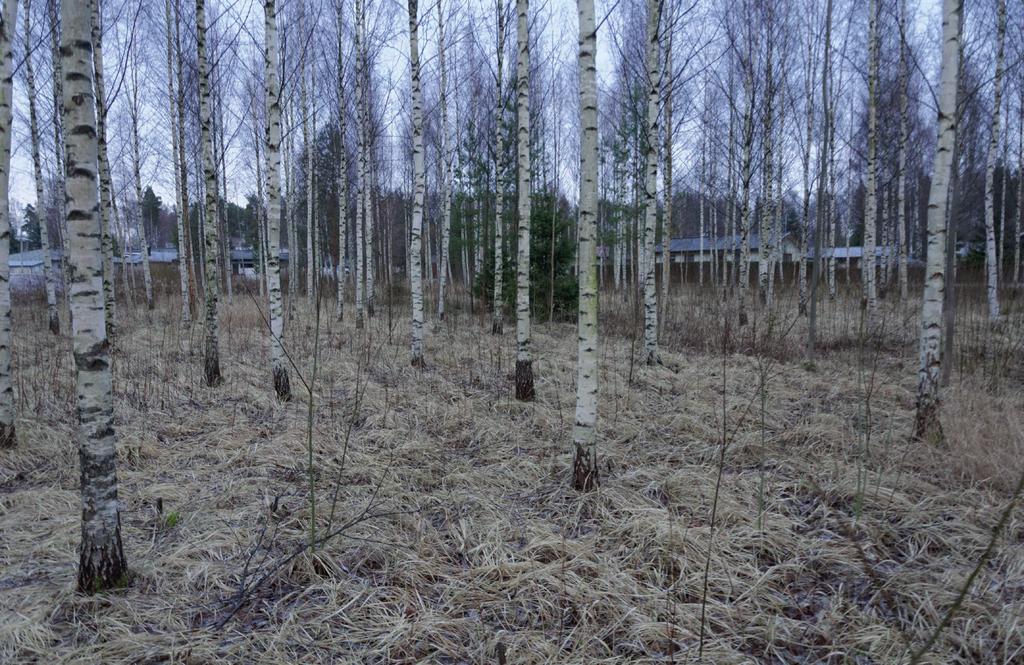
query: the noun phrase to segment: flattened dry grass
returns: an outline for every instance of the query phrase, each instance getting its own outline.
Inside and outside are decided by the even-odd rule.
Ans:
[[[282,560],[305,542],[310,519],[304,389],[293,374],[294,401],[280,405],[273,396],[263,326],[252,302],[238,292],[222,318],[222,387],[201,387],[201,325],[180,331],[175,302],[163,302],[151,316],[124,307],[114,366],[123,536],[134,580],[126,590],[89,598],[73,593],[79,521],[71,362],[66,339],[52,340],[36,313],[17,311],[16,341],[19,447],[0,456],[0,662],[389,662],[494,663],[503,648],[509,663],[697,662],[705,565],[710,547],[704,662],[898,663],[936,627],[985,547],[1021,458],[1023,404],[1018,380],[961,382],[949,392],[944,414],[951,443],[945,450],[907,442],[913,415],[913,353],[895,332],[879,353],[859,353],[854,327],[831,321],[825,341],[835,349],[807,363],[786,340],[749,332],[721,355],[722,330],[707,320],[682,320],[707,304],[677,299],[670,309],[662,367],[631,367],[631,344],[609,303],[600,351],[600,491],[581,496],[569,489],[570,440],[574,408],[575,327],[562,322],[534,326],[537,401],[525,405],[513,399],[514,334],[497,337],[456,303],[427,337],[426,370],[408,368],[406,311],[381,307],[362,333],[325,315],[321,337],[321,378],[315,387],[314,474],[321,534],[336,494],[335,525],[366,510],[388,513],[291,560],[238,606],[237,589],[244,574]],[[1024,651],[1024,526],[1017,511],[960,612],[926,662],[1019,663]],[[285,332],[292,355],[306,375],[312,360],[313,316],[301,301]],[[774,357],[762,432],[757,380],[768,356]],[[723,428],[728,439],[714,530],[710,522]],[[870,367],[875,367],[869,418],[864,389]],[[707,339],[702,349],[680,331],[687,325]]]

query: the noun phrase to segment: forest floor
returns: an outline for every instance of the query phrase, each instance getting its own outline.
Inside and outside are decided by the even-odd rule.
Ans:
[[[407,310],[382,306],[359,332],[350,306],[343,325],[334,321],[332,299],[322,317],[311,436],[307,429],[316,323],[305,300],[286,327],[295,400],[279,404],[272,391],[264,324],[251,298],[238,292],[221,317],[223,386],[201,386],[202,321],[182,330],[175,301],[166,298],[150,316],[121,302],[114,368],[122,533],[133,580],[124,590],[91,597],[74,593],[80,520],[71,343],[46,334],[43,307],[18,304],[15,313],[15,387],[19,409],[17,450],[0,452],[0,662],[263,663],[327,662],[548,663],[696,662],[717,663],[900,663],[921,646],[944,617],[988,545],[1024,464],[1024,368],[1020,309],[991,337],[964,318],[962,348],[942,412],[948,444],[910,442],[916,380],[916,310],[886,302],[879,334],[865,338],[852,296],[822,307],[823,351],[811,359],[800,350],[805,321],[759,315],[741,331],[722,325],[718,299],[673,299],[663,335],[662,366],[638,366],[632,311],[612,295],[603,296],[598,436],[602,485],[584,496],[569,487],[577,333],[571,322],[534,325],[536,402],[513,399],[514,323],[499,337],[458,303],[441,326],[428,325],[425,370],[409,368]],[[1024,510],[1012,515],[955,616],[923,663],[1020,663],[1024,657]],[[318,547],[309,549],[312,482]],[[789,294],[778,311],[796,311]]]

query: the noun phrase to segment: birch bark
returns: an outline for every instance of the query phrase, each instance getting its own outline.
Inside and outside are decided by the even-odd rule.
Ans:
[[[915,431],[917,438],[942,439],[942,430],[938,412],[940,401],[939,390],[941,362],[941,345],[945,283],[945,256],[947,229],[946,211],[957,129],[957,93],[959,72],[962,0],[943,0],[943,27],[938,120],[938,137],[928,204],[928,233],[926,267],[922,312]]]

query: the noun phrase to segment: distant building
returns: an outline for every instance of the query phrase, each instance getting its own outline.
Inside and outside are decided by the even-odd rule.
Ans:
[[[712,253],[717,253],[720,258],[724,257],[726,261],[731,261],[738,257],[742,244],[742,236],[738,234],[730,237],[710,238],[691,237],[670,239],[669,244],[671,263],[689,263],[712,262]],[[781,241],[781,259],[783,263],[793,262],[799,255],[799,248],[791,234],[785,234]],[[758,262],[760,246],[760,238],[758,234],[751,234],[749,238],[750,262]],[[658,263],[661,263],[662,245],[658,244],[655,249]]]
[[[236,247],[231,250],[232,271],[238,274],[247,274],[242,271],[254,269],[255,255],[253,249],[245,247]],[[178,263],[178,250],[172,246],[167,248],[155,248],[150,250],[150,263]],[[289,252],[287,248],[281,248],[279,252],[279,260],[287,264]]]
[[[43,277],[44,252],[40,249],[10,254],[8,262],[12,280],[26,278]],[[50,255],[52,266],[59,278],[61,272],[62,250],[51,250]]]
[[[833,258],[845,267],[847,261],[853,267],[858,267],[863,257],[863,246],[835,246],[837,247],[823,249],[822,258]],[[877,263],[891,256],[893,260],[898,260],[898,248],[894,246],[877,246],[875,251]],[[921,261],[908,255],[908,265],[914,266],[923,265]],[[814,248],[810,247],[807,258],[814,258]]]
[[[132,252],[127,252],[123,257],[119,254],[114,256],[113,260],[115,264],[127,263],[129,265],[138,265],[142,264],[142,253],[139,251],[134,251]]]
[[[256,275],[256,259],[255,252],[252,248],[244,247],[237,247],[230,250],[232,266],[232,272],[236,274],[252,276]],[[287,263],[289,256],[289,252],[287,248],[279,248],[279,261],[283,263]]]
[[[672,238],[669,245],[672,264],[701,263],[709,263],[713,261],[713,255],[717,253],[717,260],[733,261],[739,258],[742,242],[742,236],[738,234],[731,237],[721,237],[716,239],[704,238],[702,244],[701,237]],[[859,246],[826,248],[822,253],[823,258],[833,257],[843,264],[848,260],[854,268],[858,266],[863,255],[863,248]],[[787,264],[798,262],[801,254],[797,240],[793,234],[785,234],[781,242],[780,253],[782,263]],[[760,254],[760,236],[752,233],[749,237],[750,263],[758,263]],[[613,247],[601,246],[598,250],[598,255],[604,262],[611,262],[614,258]],[[895,257],[898,251],[896,247],[886,247],[880,246],[875,249],[879,261],[890,254]],[[662,263],[662,246],[660,242],[655,248],[658,264]],[[631,251],[626,251],[625,262],[627,266],[631,261]],[[920,261],[909,257],[908,264],[919,265]],[[808,259],[813,257],[813,247],[809,247]]]
[[[156,248],[150,249],[149,256],[149,261],[152,263],[176,263],[178,260],[178,252],[176,248],[172,247],[167,247],[165,248]]]

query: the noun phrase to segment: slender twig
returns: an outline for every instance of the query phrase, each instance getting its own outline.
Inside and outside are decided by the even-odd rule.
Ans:
[[[917,665],[932,647],[941,633],[951,622],[954,616],[961,606],[975,579],[986,565],[994,550],[999,536],[1006,525],[1015,508],[1021,493],[1024,488],[1024,473],[1022,471],[1010,500],[993,529],[987,546],[974,568],[961,588],[956,599],[947,611],[942,620],[922,646],[910,656],[909,665]]]

